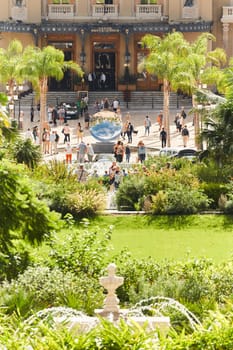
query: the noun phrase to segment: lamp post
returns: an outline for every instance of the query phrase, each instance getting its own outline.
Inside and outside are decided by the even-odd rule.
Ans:
[[[10,114],[10,118],[11,120],[15,120],[16,119],[15,114],[15,102],[18,101],[19,101],[18,122],[18,129],[19,127],[19,122],[21,106],[20,100],[21,96],[20,95],[24,88],[22,84],[18,84],[14,81],[10,81],[10,83],[6,84],[6,88],[8,97],[8,106]]]
[[[80,58],[81,66],[83,67],[85,64],[86,59],[85,46],[85,34],[84,29],[81,29],[80,34],[81,32],[81,47]]]
[[[128,104],[130,99],[129,94],[129,82],[130,78],[129,67],[130,63],[131,55],[129,51],[129,29],[126,29],[125,32],[125,64],[124,62],[125,71],[126,89],[126,96],[127,110],[128,108]]]

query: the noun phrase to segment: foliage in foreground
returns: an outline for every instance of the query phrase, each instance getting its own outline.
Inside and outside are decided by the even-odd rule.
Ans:
[[[184,333],[178,334],[171,329],[167,337],[149,329],[148,325],[140,326],[132,321],[127,323],[122,320],[116,325],[106,320],[102,320],[96,327],[89,331],[85,332],[80,332],[78,328],[65,326],[65,324],[55,325],[51,318],[47,321],[43,321],[38,319],[36,323],[27,322],[22,322],[14,316],[8,317],[0,315],[0,346],[6,349],[37,349],[50,350],[54,349],[91,350],[104,350],[108,349],[119,350],[137,349],[160,350],[179,350],[218,349],[231,350],[233,341],[232,312],[224,315],[219,312],[214,312],[208,319],[204,325],[191,334],[187,335]]]
[[[72,227],[73,234],[67,235],[66,240],[58,242],[55,235],[50,244],[51,253],[43,263],[29,268],[15,280],[2,284],[0,296],[0,302],[2,309],[0,330],[0,342],[10,349],[19,349],[28,346],[40,349],[46,349],[42,344],[46,344],[47,349],[111,349],[127,349],[131,348],[140,349],[208,349],[213,344],[216,348],[231,349],[229,345],[232,338],[232,310],[231,303],[227,304],[227,299],[232,301],[233,288],[232,260],[216,265],[209,259],[189,259],[185,262],[170,262],[166,261],[159,263],[151,259],[133,259],[128,252],[122,252],[116,257],[109,257],[108,251],[111,235],[107,229],[103,235],[98,228],[90,230],[87,223],[77,231]],[[165,311],[165,315],[169,314],[174,331],[170,333],[167,339],[160,338],[161,347],[158,343],[155,333],[146,332],[136,325],[132,327],[123,323],[118,328],[106,321],[91,332],[76,336],[60,325],[54,332],[54,325],[41,323],[36,326],[23,323],[15,318],[15,314],[24,319],[39,310],[54,306],[67,306],[90,315],[94,315],[94,309],[102,307],[104,298],[103,291],[99,283],[99,277],[103,275],[108,262],[114,260],[118,268],[117,274],[124,277],[124,284],[116,291],[123,307],[131,307],[140,300],[160,295],[176,299],[183,304],[202,320],[204,327],[194,331],[190,329],[186,319],[177,312],[169,310]],[[218,318],[211,314],[209,310],[216,310],[219,304]],[[215,323],[215,318],[220,321]]]
[[[0,195],[1,199],[0,204],[0,280],[12,278],[16,276],[18,272],[25,268],[28,262],[28,254],[25,245],[25,241],[31,244],[36,244],[40,243],[54,231],[59,225],[59,215],[50,211],[44,202],[38,199],[31,188],[30,182],[23,168],[10,163],[6,161],[2,161],[0,165]]]

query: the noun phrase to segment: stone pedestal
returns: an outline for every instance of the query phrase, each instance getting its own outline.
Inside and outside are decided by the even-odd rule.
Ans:
[[[109,154],[113,154],[114,142],[98,142],[92,145],[93,147],[94,153],[97,154],[104,153]]]
[[[100,279],[100,283],[107,291],[108,292],[104,302],[104,309],[102,310],[96,310],[96,313],[103,317],[110,318],[113,320],[117,320],[119,317],[120,311],[119,304],[119,300],[116,295],[115,292],[117,288],[123,284],[124,279],[125,278],[116,276],[115,271],[116,273],[116,265],[114,264],[109,264],[107,269],[108,271],[108,276],[106,277],[101,277]]]

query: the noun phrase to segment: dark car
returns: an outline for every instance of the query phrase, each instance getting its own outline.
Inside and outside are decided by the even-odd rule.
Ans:
[[[73,104],[64,104],[64,106],[66,114],[66,119],[77,119],[79,118],[78,113],[77,107],[76,105],[72,103]]]
[[[176,154],[171,157],[178,158],[186,158],[193,161],[194,160],[197,158],[198,154],[198,153],[195,149],[186,148],[179,150]]]
[[[169,147],[165,148],[162,148],[160,151],[159,155],[161,156],[165,156],[171,158],[186,158],[192,160],[193,160],[198,156],[198,152],[194,149],[190,148],[181,148],[177,147],[171,148],[173,147]]]

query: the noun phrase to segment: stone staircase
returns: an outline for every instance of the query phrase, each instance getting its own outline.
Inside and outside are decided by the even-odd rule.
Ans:
[[[115,98],[119,99],[121,108],[133,110],[158,110],[163,109],[163,92],[155,91],[130,91],[128,103],[124,92],[120,91],[92,91],[88,92],[89,100],[89,106],[93,106],[96,100],[100,101],[104,98],[108,98],[110,102]],[[47,105],[55,106],[63,102],[70,103],[75,103],[78,96],[78,92],[69,91],[57,92],[48,92],[47,97]],[[170,98],[170,109],[174,110],[179,109],[183,106],[187,108],[191,108],[192,103],[191,98],[184,98],[183,96],[179,96],[175,93],[171,93]],[[21,99],[21,105],[24,107],[29,107],[33,104],[35,107],[36,101],[34,93],[28,95]]]

